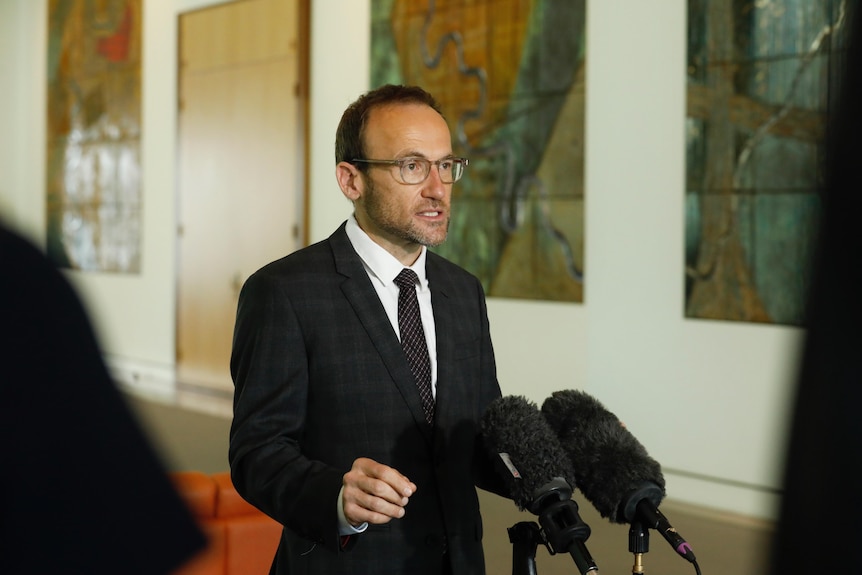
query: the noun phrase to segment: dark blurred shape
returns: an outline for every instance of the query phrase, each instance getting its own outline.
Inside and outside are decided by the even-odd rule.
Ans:
[[[862,523],[852,520],[853,514],[862,507],[862,492],[859,488],[858,468],[862,459],[862,418],[859,411],[862,404],[862,277],[860,221],[862,214],[862,182],[858,170],[862,153],[857,141],[862,129],[859,109],[862,104],[861,67],[862,22],[857,2],[847,2],[846,40],[849,44],[840,64],[835,107],[831,114],[827,133],[823,211],[814,263],[812,289],[807,312],[806,333],[787,455],[783,499],[773,552],[772,573],[783,575],[797,573],[836,573],[857,567],[856,550],[862,535]]]
[[[91,324],[74,290],[38,249],[14,233],[0,226],[0,449],[0,573],[6,575],[29,574],[167,574],[203,547],[206,541],[177,493],[105,367]]]

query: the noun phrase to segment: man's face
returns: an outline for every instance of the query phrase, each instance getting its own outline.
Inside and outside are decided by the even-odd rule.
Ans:
[[[446,238],[450,216],[451,184],[443,184],[435,166],[431,166],[428,177],[420,184],[404,184],[399,182],[399,166],[371,165],[362,180],[360,197],[354,203],[358,223],[372,239],[399,258],[406,255],[418,256],[421,245],[439,246]],[[417,104],[400,104],[373,109],[368,118],[365,134],[366,159],[399,159],[409,157],[419,157],[433,161],[452,155],[450,132],[444,119],[430,107]]]

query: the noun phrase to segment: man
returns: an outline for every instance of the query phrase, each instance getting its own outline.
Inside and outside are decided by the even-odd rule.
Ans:
[[[240,295],[231,363],[236,395],[229,453],[233,480],[242,496],[286,526],[271,573],[468,575],[484,573],[482,526],[475,485],[504,494],[478,435],[479,421],[489,403],[500,396],[483,290],[477,278],[426,249],[446,240],[452,188],[468,161],[453,156],[449,129],[432,96],[417,87],[385,86],[362,96],[345,111],[336,134],[336,177],[342,193],[354,204],[354,215],[327,239],[270,264],[249,277]],[[399,324],[399,295],[412,296],[417,290],[421,317],[419,347],[403,350],[417,334]],[[394,280],[407,267],[416,273],[419,280],[400,289]],[[418,356],[426,362],[417,380],[410,360]]]

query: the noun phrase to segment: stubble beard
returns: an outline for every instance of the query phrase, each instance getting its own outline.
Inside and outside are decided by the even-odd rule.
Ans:
[[[423,229],[411,220],[405,224],[399,221],[397,210],[392,210],[382,198],[382,193],[377,190],[370,178],[365,178],[366,186],[366,192],[364,202],[365,211],[368,217],[376,227],[393,237],[412,243],[422,245],[430,248],[437,247],[445,242],[448,234],[450,219],[448,214],[445,221],[438,224],[432,224],[433,228],[432,232]],[[438,237],[440,233],[432,233],[441,229],[442,227],[442,237]]]

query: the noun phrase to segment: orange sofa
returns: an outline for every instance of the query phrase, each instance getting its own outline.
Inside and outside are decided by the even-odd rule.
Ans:
[[[268,575],[281,534],[282,528],[280,524],[245,501],[236,491],[231,481],[229,471],[210,475],[197,471],[171,472],[171,479],[209,539],[209,546],[173,574],[175,575]]]

